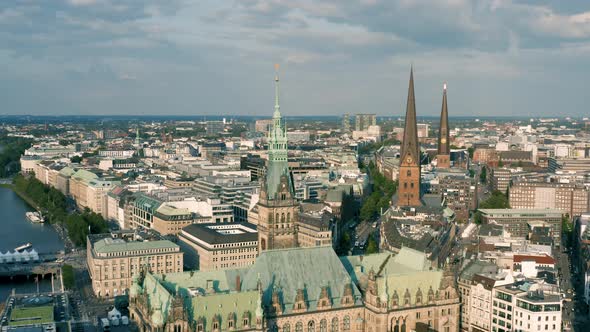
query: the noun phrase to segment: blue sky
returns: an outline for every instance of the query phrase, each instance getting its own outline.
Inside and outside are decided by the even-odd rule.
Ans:
[[[373,112],[379,115],[399,116],[404,113],[410,64],[414,64],[418,116],[439,114],[443,82],[448,81],[449,115],[519,115],[523,116],[590,115],[590,0],[221,0],[55,0],[49,1],[13,0],[0,2],[0,114],[89,114],[272,115],[274,63],[281,64],[281,109],[285,115],[336,115],[344,113]]]

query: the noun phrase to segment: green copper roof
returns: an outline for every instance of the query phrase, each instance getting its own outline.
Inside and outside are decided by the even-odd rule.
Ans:
[[[69,177],[73,175],[76,171],[73,169],[69,167],[63,167],[59,172],[59,174]]]
[[[98,178],[98,176],[94,173],[82,169],[77,171],[70,177],[86,182],[90,182],[90,181]]]
[[[346,284],[352,284],[351,278],[331,247],[315,247],[311,248],[302,248],[279,250],[263,251],[254,264],[247,271],[243,278],[243,289],[255,289],[259,279],[263,286],[263,303],[270,303],[274,287],[281,293],[285,313],[291,312],[298,289],[303,289],[306,293],[309,306],[312,311],[316,307],[322,287],[328,287],[335,306],[338,306]],[[360,293],[356,286],[352,285],[354,295],[358,297]]]
[[[282,176],[287,176],[288,180],[289,190],[294,198],[294,187],[289,173],[288,162],[288,146],[286,125],[281,116],[279,102],[279,80],[277,75],[275,79],[276,85],[276,91],[275,110],[268,138],[268,163],[265,178],[264,189],[269,200],[275,199],[278,191]]]
[[[216,315],[220,318],[220,322],[221,330],[227,330],[229,314],[234,314],[235,322],[235,327],[240,328],[246,328],[243,323],[243,319],[244,314],[248,315],[250,319],[250,326],[254,321],[256,308],[259,297],[258,291],[245,291],[241,292],[214,294],[208,294],[204,296],[196,296],[192,298],[193,317],[196,320],[202,317],[205,319],[205,331],[212,331],[212,326],[211,322]]]

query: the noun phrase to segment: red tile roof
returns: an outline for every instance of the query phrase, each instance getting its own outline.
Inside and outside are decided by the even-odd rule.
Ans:
[[[542,256],[524,255],[514,255],[513,259],[514,263],[520,263],[524,261],[534,261],[538,264],[555,264],[555,261],[553,257],[546,255]]]

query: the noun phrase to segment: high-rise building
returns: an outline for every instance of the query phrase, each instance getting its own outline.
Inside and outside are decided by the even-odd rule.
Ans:
[[[288,162],[287,131],[280,112],[279,99],[279,78],[277,73],[275,77],[275,108],[272,125],[268,137],[268,160],[267,169],[262,186],[258,206],[258,231],[259,237],[258,244],[259,252],[272,249],[297,247],[297,236],[296,221],[298,217],[298,204],[296,200],[293,180],[289,171]]]
[[[442,168],[450,168],[450,153],[448,119],[447,94],[447,88],[446,83],[443,86],[443,97],[441,113],[440,120],[440,126],[438,138],[437,165],[437,167]]]
[[[223,121],[207,121],[206,124],[206,134],[209,136],[213,136],[218,135],[223,132],[224,132],[224,125]]]
[[[376,124],[376,114],[356,114],[355,119],[355,130],[357,131],[361,131],[366,130],[371,126],[375,126]]]
[[[345,113],[343,116],[342,121],[342,125],[341,127],[342,133],[348,133],[351,131],[350,124],[350,117],[349,113]]]
[[[411,69],[409,84],[404,133],[400,163],[399,180],[398,197],[397,206],[417,206],[421,205],[420,194],[421,172],[420,165],[420,151],[418,143],[416,115],[413,73]]]

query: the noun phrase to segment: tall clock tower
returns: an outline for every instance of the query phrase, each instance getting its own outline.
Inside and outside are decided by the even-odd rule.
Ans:
[[[299,206],[295,196],[293,181],[288,168],[288,157],[287,134],[286,126],[281,116],[279,102],[279,87],[278,66],[276,66],[277,72],[275,79],[275,109],[268,138],[268,164],[259,199],[257,204],[259,217],[258,222],[258,245],[259,253],[267,250],[297,247],[297,222]]]
[[[443,97],[440,120],[440,126],[438,140],[437,163],[437,168],[450,168],[450,150],[448,120],[447,95],[447,87],[446,82],[443,86]]]
[[[399,176],[398,195],[397,206],[417,206],[422,205],[420,198],[421,168],[420,167],[420,151],[418,141],[415,102],[413,74],[413,69],[411,69],[405,119],[405,124],[400,163]]]

